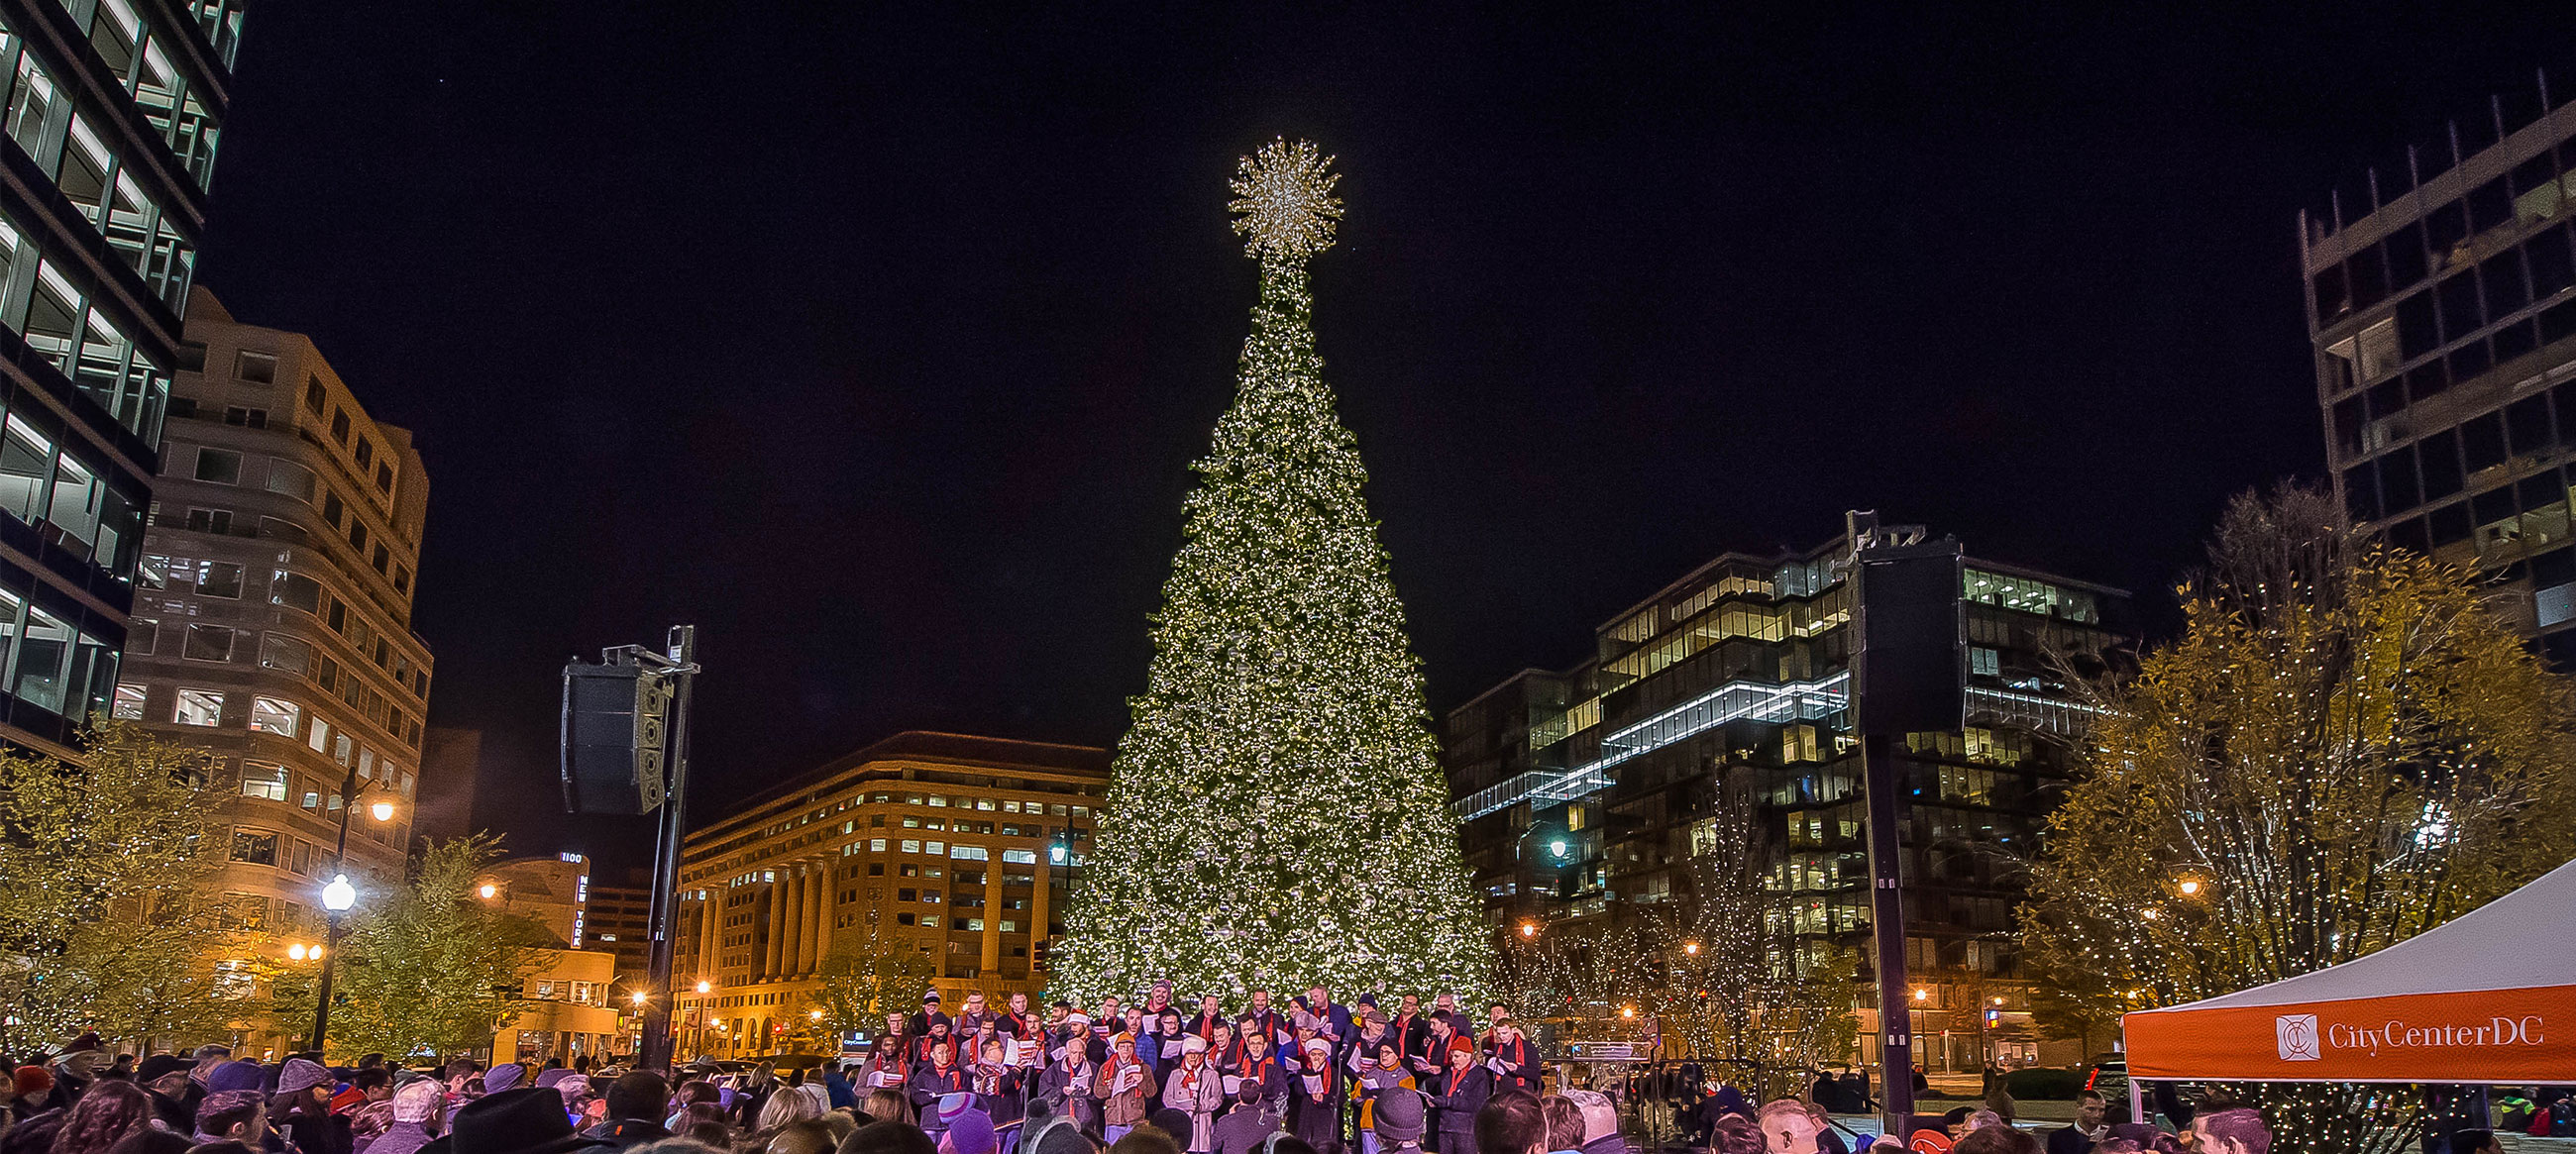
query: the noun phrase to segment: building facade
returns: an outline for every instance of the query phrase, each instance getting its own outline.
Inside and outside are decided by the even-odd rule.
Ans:
[[[127,629],[173,373],[183,367],[182,326],[240,20],[239,3],[156,0],[0,0],[0,82],[8,86],[0,149],[0,452],[0,741],[68,756],[76,727],[108,706]]]
[[[625,884],[592,884],[589,891],[587,926],[591,947],[614,954],[616,981],[621,990],[631,992],[645,988],[650,962],[649,917],[651,894],[648,869],[631,869],[622,880]]]
[[[682,857],[673,982],[681,1053],[723,1056],[774,1053],[809,1029],[808,1002],[836,932],[873,925],[928,959],[933,985],[952,1003],[977,990],[993,997],[1044,990],[1046,945],[1061,927],[1073,871],[1089,848],[1097,809],[1107,789],[1109,753],[1098,748],[906,731],[740,803],[688,834]]]
[[[1516,949],[1524,933],[1574,933],[1633,922],[1643,908],[1687,896],[1694,867],[1709,858],[1750,867],[1785,905],[1779,938],[1798,967],[1866,964],[1870,911],[1860,751],[1849,726],[1851,588],[1839,564],[1851,547],[1841,539],[1802,554],[1720,556],[1599,628],[1593,657],[1565,672],[1525,670],[1446,715],[1443,761],[1462,826],[1464,853],[1502,949]],[[1932,1069],[1975,1061],[1979,1028],[1997,996],[2016,1025],[2027,1027],[2028,998],[2016,954],[2013,912],[2021,894],[2016,861],[2033,846],[2064,767],[2051,739],[2073,733],[2081,721],[2050,655],[2090,662],[2120,641],[2104,617],[2124,600],[2117,591],[2006,565],[1970,560],[1962,590],[1969,637],[1964,731],[1908,735],[1899,762],[1910,800],[1903,836],[1909,975],[1933,1012],[1958,1013],[1960,1051],[1945,1053],[1936,1020],[1923,1058]],[[1750,837],[1717,821],[1722,789],[1750,816]]]
[[[2571,540],[2569,500],[2576,462],[2576,197],[2576,106],[2546,107],[2546,88],[2537,95],[2498,96],[2484,114],[2451,124],[2447,139],[2407,150],[2404,161],[2372,171],[2360,189],[2301,219],[2302,257],[2328,455],[2338,493],[2355,519],[2382,530],[2391,543],[2496,574],[2515,595],[2502,601],[2560,664],[2576,659],[2576,546]]]
[[[306,336],[235,322],[202,288],[194,293],[185,367],[177,376],[121,674],[113,687],[113,714],[213,754],[223,799],[217,843],[227,861],[212,884],[245,928],[274,931],[260,949],[274,954],[285,935],[311,932],[322,884],[344,867],[366,904],[374,889],[399,880],[415,814],[432,655],[408,626],[428,489],[426,475],[405,431],[374,422]],[[345,836],[345,866],[334,859]]]
[[[569,1063],[583,1056],[601,1059],[633,1052],[632,1007],[619,1004],[613,991],[616,956],[608,950],[585,948],[595,891],[590,884],[591,866],[585,855],[571,852],[506,859],[489,864],[477,878],[477,898],[544,928],[555,940],[555,948],[544,948],[523,992],[532,1004],[494,1034],[490,1061],[539,1064],[554,1058]]]

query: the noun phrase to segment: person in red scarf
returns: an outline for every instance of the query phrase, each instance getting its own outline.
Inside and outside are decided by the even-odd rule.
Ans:
[[[1151,1111],[1152,1072],[1137,1056],[1137,1037],[1122,1032],[1113,1039],[1110,1058],[1100,1068],[1094,1096],[1102,1103],[1103,1132],[1107,1142],[1113,1144],[1131,1129],[1145,1123]]]
[[[1421,1013],[1419,996],[1405,993],[1400,999],[1398,1011],[1390,1018],[1389,1035],[1398,1041],[1400,1053],[1408,1070],[1412,1068],[1411,1058],[1428,1055],[1429,1033],[1428,1020]]]
[[[930,1040],[927,1062],[915,1063],[907,1082],[906,1094],[914,1105],[917,1117],[925,1124],[933,1124],[938,1115],[935,1106],[939,1098],[948,1093],[971,1093],[970,1077],[966,1069],[955,1061],[954,1044],[943,1035]]]
[[[1222,1072],[1207,1063],[1207,1042],[1194,1034],[1183,1036],[1180,1062],[1171,1070],[1165,1085],[1162,1106],[1189,1114],[1192,1134],[1186,1148],[1189,1154],[1210,1154],[1214,1149],[1214,1119],[1227,1105]]]
[[[1186,1023],[1185,1031],[1210,1042],[1212,1053],[1214,1048],[1214,1034],[1218,1027],[1230,1027],[1230,1022],[1224,1015],[1217,994],[1209,993],[1202,996],[1196,1004],[1195,1011]]]
[[[1210,1035],[1206,1036],[1211,1064],[1228,1073],[1234,1072],[1234,1058],[1239,1056],[1241,1046],[1231,1022],[1219,1022]]]
[[[951,1036],[951,1021],[944,1017],[929,1019],[925,1030],[921,1019],[917,1018],[910,1025],[917,1028],[908,1035],[914,1039],[912,1059],[916,1062],[928,1059],[932,1046],[943,1043],[954,1045],[954,1040]]]
[[[1259,1098],[1272,1114],[1284,1114],[1285,1097],[1287,1092],[1286,1075],[1279,1061],[1271,1055],[1266,1039],[1256,1031],[1247,1031],[1235,1040],[1235,1058],[1228,1066],[1228,1071],[1238,1077],[1243,1085],[1260,1087]]]
[[[1487,1064],[1495,1076],[1497,1094],[1518,1090],[1535,1095],[1540,1091],[1540,1072],[1535,1051],[1520,1034],[1514,1021],[1506,1016],[1494,1022],[1492,1052]]]
[[[914,1043],[907,1033],[907,1024],[903,1015],[897,1012],[888,1012],[885,1031],[879,1038],[863,1071],[863,1084],[870,1089],[893,1089],[900,1092],[906,1087],[914,1060]]]
[[[1339,1143],[1344,1092],[1340,1072],[1332,1062],[1332,1044],[1319,1036],[1305,1041],[1301,1065],[1288,1074],[1286,1117],[1290,1134],[1319,1149],[1327,1142]]]
[[[1440,1154],[1475,1154],[1474,1117],[1492,1095],[1495,1082],[1490,1070],[1477,1062],[1477,1047],[1469,1038],[1452,1035],[1446,1045],[1447,1067],[1430,1085],[1430,1105],[1435,1109],[1430,1130],[1436,1137],[1434,1149]]]
[[[1242,1017],[1256,1026],[1274,1048],[1287,1044],[1289,1024],[1286,1018],[1271,1007],[1271,996],[1267,990],[1253,990],[1249,996],[1249,1004]]]

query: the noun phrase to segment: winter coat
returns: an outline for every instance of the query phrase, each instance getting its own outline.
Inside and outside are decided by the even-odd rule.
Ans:
[[[1446,1071],[1435,1081],[1429,1104],[1436,1110],[1436,1131],[1443,1136],[1438,1145],[1442,1151],[1474,1149],[1472,1136],[1475,1116],[1492,1095],[1494,1083],[1491,1071],[1480,1064],[1472,1064],[1463,1071]],[[1464,1146],[1455,1146],[1444,1136],[1454,1134],[1466,1135]]]
[[[1346,1086],[1337,1069],[1329,1066],[1319,1074],[1322,1081],[1320,1097],[1309,1091],[1305,1080],[1308,1074],[1302,1063],[1286,1072],[1287,1092],[1286,1124],[1293,1135],[1319,1148],[1324,1141],[1339,1141],[1341,1108]]]
[[[1224,1075],[1215,1066],[1203,1063],[1194,1071],[1184,1063],[1176,1063],[1167,1076],[1162,1101],[1163,1107],[1189,1113],[1192,1124],[1192,1136],[1187,1149],[1194,1154],[1206,1154],[1214,1149],[1213,1126],[1215,1115],[1225,1108]]]
[[[1075,1072],[1059,1063],[1046,1067],[1038,1079],[1035,1100],[1049,1115],[1069,1117],[1086,1133],[1099,1133],[1101,1128],[1097,1083],[1099,1067],[1087,1063]]]
[[[1213,1124],[1215,1154],[1255,1154],[1266,1139],[1281,1129],[1281,1117],[1266,1108],[1240,1103]]]
[[[1495,1094],[1519,1090],[1538,1095],[1540,1088],[1540,1071],[1535,1050],[1525,1038],[1516,1038],[1509,1044],[1496,1044],[1492,1057],[1504,1067],[1498,1072]]]
[[[361,1149],[361,1154],[413,1154],[432,1140],[424,1124],[419,1122],[396,1122]]]
[[[611,1143],[622,1149],[672,1137],[671,1132],[660,1124],[645,1119],[622,1118],[602,1122],[583,1131],[584,1136]]]
[[[943,1071],[928,1062],[913,1067],[906,1086],[906,1092],[925,1131],[935,1133],[945,1129],[937,1120],[936,1101],[945,1094],[967,1092],[970,1088],[965,1067],[952,1065]]]
[[[1144,1123],[1150,1113],[1149,1100],[1154,1085],[1150,1067],[1137,1063],[1127,1063],[1123,1066],[1113,1057],[1112,1061],[1101,1066],[1094,1087],[1094,1095],[1102,1104],[1102,1120],[1104,1125],[1133,1127]],[[1143,1075],[1134,1088],[1123,1092],[1114,1090],[1119,1072],[1128,1068],[1139,1069]]]

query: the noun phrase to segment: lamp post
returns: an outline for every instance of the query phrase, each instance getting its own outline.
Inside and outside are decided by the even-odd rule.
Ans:
[[[324,887],[323,898],[328,926],[320,976],[317,985],[317,1005],[309,1049],[317,1053],[323,1050],[332,995],[332,984],[343,928],[343,916],[354,904],[356,892],[344,873],[335,873],[334,879]]]

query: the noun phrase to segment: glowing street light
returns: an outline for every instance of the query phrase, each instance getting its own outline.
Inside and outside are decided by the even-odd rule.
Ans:
[[[1700,944],[1695,941],[1685,943],[1684,951],[1687,955],[1694,956],[1698,955],[1700,951]]]
[[[342,934],[343,916],[355,904],[356,892],[345,873],[336,873],[320,895],[326,911],[328,949],[308,950],[308,956],[320,955],[324,963],[317,984],[317,1003],[310,1047],[314,1051],[323,1050],[327,1032],[327,1017],[331,1005],[333,972],[337,946]]]
[[[1554,839],[1549,844],[1550,852],[1559,859],[1564,859],[1570,856],[1570,845],[1565,839]]]
[[[494,883],[487,882],[479,885],[478,892],[480,897],[486,900],[494,899],[498,892],[498,888]]]
[[[1519,926],[1519,932],[1524,939],[1534,938],[1539,931],[1535,922],[1525,921]]]
[[[391,820],[395,811],[395,806],[391,801],[380,800],[373,803],[370,807],[370,814],[377,822],[387,822]]]
[[[2184,897],[2194,897],[2204,888],[2204,883],[2196,878],[2184,878],[2178,884],[2178,890]]]
[[[1913,999],[1919,1002],[1927,1002],[1930,996],[1930,992],[1928,988],[1922,987],[1915,987],[1912,992]]]
[[[633,992],[631,996],[631,1000],[634,1005],[640,1007],[646,1004],[647,1000],[647,994],[643,991],[638,990]]]
[[[291,960],[300,961],[304,960],[307,955],[306,947],[300,943],[292,943],[287,950],[287,955]]]
[[[702,994],[710,993],[712,989],[712,983],[707,980],[701,980],[696,983],[695,989],[697,993]]]
[[[1636,1011],[1634,1006],[1623,1006],[1621,1010],[1621,1017],[1624,1019],[1634,1019]]]

